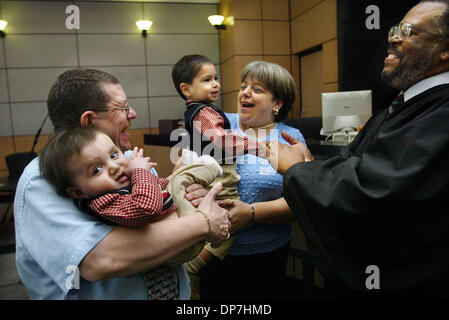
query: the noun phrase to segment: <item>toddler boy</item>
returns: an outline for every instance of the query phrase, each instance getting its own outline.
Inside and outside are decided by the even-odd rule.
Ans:
[[[218,182],[222,183],[223,187],[216,199],[239,199],[237,187],[240,177],[236,171],[235,156],[251,153],[261,156],[265,156],[265,145],[256,140],[241,135],[231,130],[230,122],[224,112],[213,104],[219,97],[221,88],[215,67],[211,60],[201,55],[196,54],[184,56],[172,68],[172,79],[177,92],[186,102],[186,110],[184,116],[185,126],[190,138],[189,148],[200,155],[207,154],[214,157],[223,169],[223,175],[214,180],[211,186]],[[223,260],[236,238],[232,237],[216,249],[208,243],[198,257],[184,265],[194,281],[193,276],[214,257]],[[192,287],[192,295],[196,289]]]

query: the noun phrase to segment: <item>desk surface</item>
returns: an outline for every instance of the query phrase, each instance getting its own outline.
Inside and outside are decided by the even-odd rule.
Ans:
[[[325,141],[317,140],[311,140],[307,139],[306,142],[309,149],[314,157],[318,160],[324,160],[337,155],[343,147],[344,148],[348,143],[340,142]]]

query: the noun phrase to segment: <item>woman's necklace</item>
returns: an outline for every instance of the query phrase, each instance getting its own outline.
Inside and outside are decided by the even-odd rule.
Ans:
[[[274,122],[273,122],[269,124],[264,126],[259,127],[255,127],[245,126],[246,127],[249,129],[255,129],[255,130],[268,128],[269,127],[273,125],[274,124],[276,123]],[[242,126],[241,122],[240,125]]]

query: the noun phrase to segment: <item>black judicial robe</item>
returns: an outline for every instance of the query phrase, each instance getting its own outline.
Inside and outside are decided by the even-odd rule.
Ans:
[[[372,117],[350,145],[346,147],[336,156],[327,160],[295,164],[284,175],[284,196],[305,233],[312,261],[328,282],[342,296],[438,296],[449,297],[449,85],[441,85],[430,89],[407,101],[390,115],[384,109]],[[379,267],[380,289],[367,290],[366,280],[374,272],[366,270],[371,264]]]

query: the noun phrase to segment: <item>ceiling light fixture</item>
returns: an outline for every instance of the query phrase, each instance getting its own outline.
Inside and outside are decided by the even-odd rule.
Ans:
[[[208,17],[208,19],[211,25],[215,27],[218,30],[224,30],[226,29],[226,25],[224,23],[223,25],[224,17],[225,16],[219,15],[212,15]]]
[[[5,33],[4,30],[6,27],[8,23],[6,20],[1,20],[0,18],[0,37],[3,37],[1,38],[5,37]]]
[[[136,22],[137,27],[142,31],[142,36],[145,37],[147,36],[147,32],[148,32],[152,25],[152,21],[148,20],[140,20]]]

